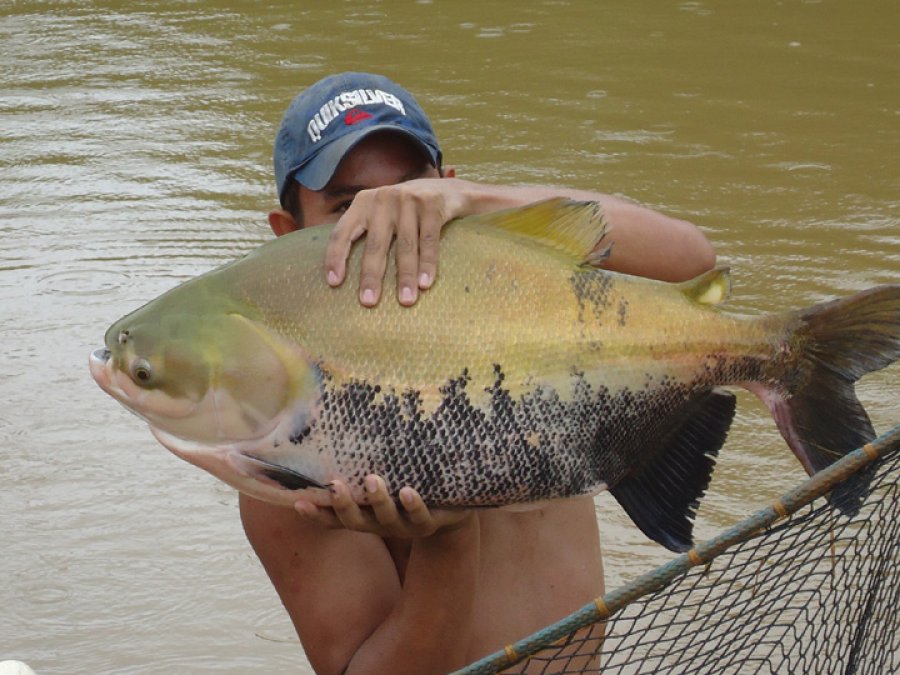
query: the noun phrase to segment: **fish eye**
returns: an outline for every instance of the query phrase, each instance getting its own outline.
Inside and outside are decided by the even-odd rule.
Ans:
[[[153,377],[153,371],[151,365],[146,359],[140,358],[134,360],[131,367],[131,373],[134,380],[141,384],[149,384]]]

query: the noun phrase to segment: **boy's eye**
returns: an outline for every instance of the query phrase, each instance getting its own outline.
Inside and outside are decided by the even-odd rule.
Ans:
[[[333,213],[342,213],[346,211],[352,203],[352,200],[348,200],[337,204],[333,209]]]

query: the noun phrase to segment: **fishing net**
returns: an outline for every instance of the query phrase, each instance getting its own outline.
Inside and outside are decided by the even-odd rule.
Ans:
[[[809,479],[770,507],[667,564],[606,595],[559,622],[464,669],[456,675],[504,672],[549,674],[595,672],[612,673],[900,673],[900,506],[898,480],[900,473],[900,426]],[[859,471],[872,472],[872,481],[864,490],[862,509],[853,517],[842,516],[823,498],[834,485]]]

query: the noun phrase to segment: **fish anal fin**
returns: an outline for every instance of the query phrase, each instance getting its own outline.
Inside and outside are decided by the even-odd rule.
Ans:
[[[725,440],[735,412],[735,395],[719,388],[702,392],[677,411],[679,422],[670,432],[659,437],[657,447],[646,454],[649,459],[609,490],[632,520],[649,538],[676,552],[682,552],[691,548],[693,522],[699,502],[709,484],[717,455]]]

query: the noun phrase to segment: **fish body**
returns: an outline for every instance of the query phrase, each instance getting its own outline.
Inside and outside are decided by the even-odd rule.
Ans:
[[[384,300],[375,308],[362,307],[349,283],[335,289],[324,284],[321,266],[330,228],[303,230],[269,242],[242,259],[184,283],[110,326],[104,348],[91,355],[91,370],[100,387],[146,420],[165,447],[250,495],[276,503],[293,503],[297,490],[342,478],[360,491],[365,474],[379,473],[394,494],[405,485],[413,486],[431,506],[499,506],[590,494],[608,488],[647,536],[677,551],[690,546],[691,522],[735,412],[735,397],[721,385],[744,385],[767,403],[785,439],[810,474],[874,437],[874,430],[852,390],[855,379],[900,357],[900,286],[887,286],[805,310],[746,317],[716,307],[729,293],[728,271],[719,268],[686,283],[672,284],[603,271],[605,229],[597,204],[552,200],[524,208],[454,221],[443,228],[441,272],[433,287],[411,309]],[[362,254],[355,246],[350,265]]]

